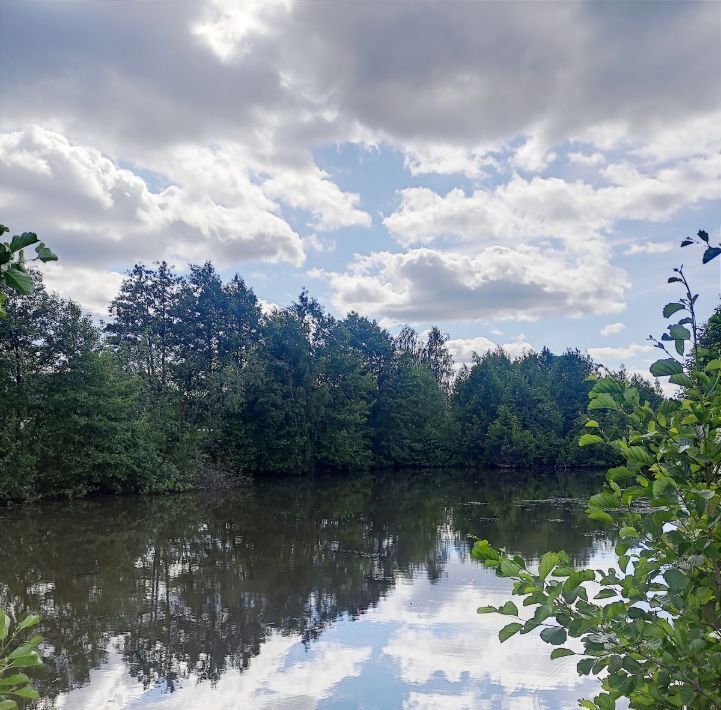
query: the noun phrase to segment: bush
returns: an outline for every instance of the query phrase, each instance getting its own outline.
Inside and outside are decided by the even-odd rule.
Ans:
[[[618,699],[627,698],[632,708],[693,708],[699,710],[721,707],[721,420],[721,358],[711,358],[699,343],[695,304],[698,296],[692,292],[681,268],[668,281],[681,284],[685,296],[663,307],[664,317],[684,314],[656,344],[668,356],[652,364],[650,373],[683,387],[683,397],[656,405],[640,399],[638,390],[610,377],[596,380],[590,393],[589,415],[608,412],[623,416],[625,432],[611,439],[594,418],[588,419],[580,446],[608,446],[621,458],[621,464],[609,470],[603,490],[589,500],[588,517],[616,528],[618,570],[572,569],[566,552],[548,552],[542,556],[536,572],[529,571],[521,557],[511,557],[483,540],[474,544],[473,555],[501,575],[515,580],[513,590],[533,612],[531,618],[521,618],[517,606],[510,601],[501,607],[480,607],[479,613],[495,612],[517,618],[500,631],[500,640],[541,628],[540,638],[555,647],[550,658],[578,655],[578,673],[600,676],[603,691],[592,700],[581,700],[581,708],[613,709]],[[708,246],[708,234],[699,231],[698,240],[705,247],[704,264],[721,253],[721,248]],[[687,369],[665,348],[672,343],[678,357],[691,353]],[[578,639],[570,649],[564,645],[569,638]]]

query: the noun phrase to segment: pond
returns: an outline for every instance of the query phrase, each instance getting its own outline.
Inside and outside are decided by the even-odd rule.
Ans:
[[[549,661],[550,648],[533,633],[499,644],[496,633],[505,622],[493,615],[476,615],[476,607],[506,601],[511,585],[470,558],[473,536],[484,537],[534,562],[546,549],[565,549],[577,565],[609,566],[613,558],[611,541],[584,517],[584,499],[601,484],[594,473],[473,472],[433,470],[259,479],[247,489],[166,496],[99,498],[0,509],[0,602],[19,611],[40,610],[46,665],[36,684],[44,697],[43,708],[259,708],[572,708],[596,690],[594,681],[577,676],[573,657]]]

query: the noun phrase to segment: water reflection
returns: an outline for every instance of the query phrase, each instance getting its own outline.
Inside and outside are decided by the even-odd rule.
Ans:
[[[116,707],[152,702],[183,707],[310,707],[327,705],[352,707],[479,707],[513,707],[518,688],[533,692],[539,707],[562,707],[558,678],[550,678],[546,648],[496,643],[496,619],[474,615],[476,606],[507,596],[509,585],[478,566],[469,556],[471,535],[485,537],[532,560],[548,548],[565,548],[579,565],[604,553],[604,544],[573,500],[585,497],[598,483],[587,473],[527,477],[520,474],[470,474],[453,470],[335,477],[273,479],[241,491],[169,497],[102,499],[48,504],[0,511],[3,545],[0,554],[0,601],[19,611],[41,609],[48,664],[39,685],[49,707]],[[564,682],[570,699],[578,697],[575,672]],[[492,665],[483,658],[494,653]]]

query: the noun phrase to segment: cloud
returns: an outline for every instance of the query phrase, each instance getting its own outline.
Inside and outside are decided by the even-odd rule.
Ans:
[[[276,176],[262,183],[261,188],[264,194],[296,209],[305,209],[313,215],[313,220],[310,226],[318,230],[331,230],[351,226],[370,226],[372,222],[369,214],[357,208],[360,199],[357,194],[343,192],[337,185],[330,180],[328,174],[314,166],[309,166],[304,170],[290,170],[286,168],[278,171]]]
[[[538,135],[533,135],[522,145],[516,150],[511,159],[511,164],[527,172],[541,172],[552,162],[556,159],[557,155],[551,151],[547,147]]]
[[[629,358],[634,358],[639,355],[651,352],[655,349],[652,346],[640,344],[634,342],[627,346],[615,347],[594,347],[588,348],[589,355],[595,360],[600,361],[605,364],[610,360],[615,364],[619,364]]]
[[[216,260],[221,266],[249,260],[282,261],[298,267],[315,243],[299,234],[373,225],[362,185],[346,191],[316,161],[317,151],[351,143],[400,152],[410,176],[440,175],[502,181],[497,186],[466,190],[404,185],[398,207],[384,218],[385,227],[401,247],[433,246],[448,288],[442,292],[404,275],[427,256],[416,250],[358,275],[356,260],[332,272],[337,303],[354,302],[364,289],[374,297],[365,311],[390,304],[389,318],[419,316],[409,297],[441,297],[436,313],[475,318],[490,311],[493,296],[507,317],[531,318],[550,313],[614,312],[623,304],[623,275],[613,264],[606,239],[620,220],[666,221],[684,207],[721,197],[719,116],[721,103],[715,54],[697,48],[716,45],[716,8],[704,3],[645,3],[642,9],[614,4],[461,3],[334,4],[252,0],[241,4],[213,1],[141,4],[131,13],[123,3],[45,3],[29,1],[4,7],[0,54],[4,101],[0,129],[24,140],[5,148],[0,202],[6,222],[41,229],[69,267],[120,270],[135,259]],[[583,171],[586,182],[561,176],[569,163],[596,169]],[[503,280],[495,247],[512,249]],[[370,236],[371,262],[386,249]],[[556,283],[555,268],[571,279],[568,286]],[[525,277],[511,259],[532,272]],[[389,283],[385,299],[375,292]]]
[[[38,127],[0,135],[0,165],[4,171],[0,200],[12,204],[11,215],[14,228],[25,229],[31,227],[49,242],[68,265],[128,263],[140,259],[176,259],[201,260],[211,256],[219,261],[257,259],[288,262],[298,265],[305,259],[301,238],[280,215],[276,205],[249,183],[234,190],[235,203],[231,206],[218,202],[192,184],[171,185],[153,193],[141,176],[117,164],[92,147],[71,143],[64,135]]]
[[[646,242],[642,243],[635,243],[623,251],[624,255],[647,254],[651,254],[666,253],[672,251],[674,247],[674,245],[668,243],[650,242]]]
[[[616,323],[611,323],[603,327],[600,331],[600,335],[606,336],[620,333],[622,331],[626,328],[625,324],[620,322],[614,322]]]
[[[510,243],[520,240],[561,239],[571,248],[584,250],[587,238],[605,233],[620,219],[664,221],[687,205],[721,197],[721,161],[711,157],[691,159],[652,174],[644,174],[628,163],[609,165],[602,172],[611,185],[596,188],[581,181],[570,182],[556,177],[534,177],[528,180],[516,174],[506,183],[490,188],[479,188],[468,194],[457,187],[441,195],[426,187],[414,187],[400,190],[401,202],[397,210],[384,219],[383,223],[401,245],[427,244],[446,237],[475,243]]]
[[[472,363],[474,354],[481,356],[486,353],[500,347],[511,357],[518,357],[522,355],[526,352],[533,351],[531,344],[521,338],[505,343],[499,345],[481,335],[473,338],[465,338],[451,339],[447,341],[446,345],[453,358],[456,365],[468,365]]]
[[[412,249],[402,253],[375,252],[367,256],[356,256],[346,272],[312,271],[310,275],[326,279],[333,291],[332,302],[339,313],[354,310],[367,315],[383,315],[396,323],[409,322],[491,318],[531,319],[552,313],[562,313],[571,316],[593,313],[612,313],[622,310],[626,279],[621,271],[596,258],[594,253],[571,255],[562,251],[494,246],[468,254],[424,248]]]
[[[61,262],[55,262],[44,265],[42,271],[44,284],[51,290],[57,291],[64,297],[76,302],[93,315],[100,318],[106,318],[108,314],[108,305],[118,292],[124,277],[123,273],[112,271],[102,271],[90,268],[69,266]]]
[[[322,240],[315,234],[310,234],[303,238],[303,242],[306,249],[310,251],[314,251],[320,253],[335,251],[336,246],[336,242],[332,240]]]
[[[579,152],[571,152],[566,155],[569,162],[586,166],[594,166],[602,164],[607,160],[601,152],[595,152],[591,154],[587,154]]]
[[[404,166],[413,176],[432,173],[439,174],[462,174],[469,178],[477,178],[486,176],[486,168],[499,166],[498,160],[492,155],[493,147],[488,145],[471,148],[445,143],[409,143],[405,143],[401,146],[404,153]]]
[[[624,5],[563,3],[552,6],[487,3],[396,3],[381,9],[378,5],[255,1],[238,4],[223,2],[178,2],[170,13],[164,5],[145,4],[132,14],[120,3],[97,3],[85,8],[71,3],[11,3],[4,11],[0,63],[3,67],[4,121],[14,127],[49,116],[68,132],[112,152],[92,138],[144,147],[230,139],[250,145],[262,136],[278,147],[340,142],[361,134],[398,146],[440,145],[462,147],[496,144],[541,132],[552,145],[593,129],[599,136],[611,126],[628,138],[650,142],[655,134],[669,155],[668,127],[691,121],[707,121],[719,105],[716,56],[697,48],[716,44],[716,8],[706,3],[647,3],[637,8]]]

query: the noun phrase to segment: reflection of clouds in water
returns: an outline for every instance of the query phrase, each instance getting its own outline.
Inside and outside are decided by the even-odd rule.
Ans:
[[[274,635],[266,641],[248,669],[242,673],[226,672],[210,692],[206,684],[187,685],[180,693],[158,697],[157,706],[163,708],[176,708],[204,710],[211,704],[214,710],[229,710],[239,708],[313,708],[317,701],[328,696],[336,685],[346,678],[359,675],[360,668],[370,655],[371,648],[355,648],[320,642],[312,645],[307,659],[293,663],[289,656],[300,644],[297,636]]]
[[[368,613],[367,620],[391,624],[395,627],[381,652],[394,663],[401,681],[413,688],[408,696],[404,708],[519,708],[569,708],[577,706],[577,698],[593,693],[594,683],[578,676],[575,667],[578,659],[571,657],[551,661],[549,657],[552,647],[540,640],[538,630],[526,636],[516,636],[501,644],[497,635],[500,628],[513,619],[497,616],[472,614],[476,607],[487,604],[498,605],[509,599],[511,583],[477,565],[453,559],[447,563],[447,576],[442,589],[430,589],[428,584],[418,580],[412,585],[399,585],[393,594]],[[591,555],[590,565],[606,567],[610,561],[610,550],[602,544]],[[453,686],[453,691],[437,692],[438,683]],[[577,641],[570,639],[566,646],[581,649]],[[532,610],[522,608],[519,601],[522,616],[530,616]]]
[[[72,710],[80,708],[102,708],[106,710],[114,710],[128,707],[133,700],[143,695],[143,686],[128,673],[128,668],[124,661],[122,653],[119,649],[122,645],[122,635],[111,639],[108,645],[108,660],[100,669],[90,669],[90,679],[88,683],[69,692],[58,696],[53,707],[59,710]]]
[[[242,673],[226,672],[212,689],[205,683],[197,683],[193,677],[177,684],[175,693],[167,693],[165,686],[152,687],[143,693],[142,685],[130,676],[120,654],[112,652],[108,663],[101,670],[91,671],[91,683],[58,698],[57,707],[66,710],[81,708],[98,708],[110,709],[132,707],[139,701],[161,708],[181,708],[185,710],[204,710],[212,706],[213,710],[229,710],[239,708],[312,708],[320,700],[329,696],[335,686],[343,680],[359,675],[361,667],[370,657],[370,647],[357,648],[322,642],[314,644],[304,660],[293,662],[292,655],[301,645],[297,636],[285,636],[277,634],[268,638],[248,669]]]
[[[215,682],[200,678],[194,662],[209,651],[209,638],[199,634],[194,644],[186,644],[179,632],[162,643],[162,627],[145,636],[161,644],[162,661],[146,664],[152,680],[146,688],[129,672],[126,637],[113,636],[102,668],[90,671],[90,683],[60,696],[55,707],[67,710],[134,708],[147,705],[170,710],[229,710],[233,708],[326,708],[343,707],[440,709],[560,710],[577,706],[577,698],[595,694],[596,682],[576,676],[574,657],[550,661],[550,647],[539,640],[537,632],[499,644],[496,632],[511,619],[474,613],[478,605],[500,605],[509,598],[512,584],[470,559],[466,535],[451,528],[433,526],[439,532],[430,542],[437,557],[443,551],[442,575],[429,579],[428,562],[416,564],[416,572],[408,576],[395,569],[395,587],[380,586],[376,595],[361,594],[361,605],[350,589],[346,602],[320,628],[319,640],[303,645],[297,624],[280,627],[274,620],[288,617],[286,596],[279,596],[279,606],[269,605],[251,618],[263,632],[244,672],[235,671],[227,650],[235,651],[229,630],[222,637],[224,645],[215,649],[215,660],[223,670]],[[602,539],[589,539],[578,556],[594,567],[607,567],[615,561],[611,546]],[[297,594],[305,614],[316,606],[318,590],[326,594],[338,589],[313,578]],[[188,664],[189,675],[180,670],[171,693],[167,681],[173,674],[172,658]],[[182,579],[184,568],[170,565],[170,580]],[[256,629],[252,624],[240,627],[243,640]],[[411,560],[427,559],[426,548],[411,555]],[[515,548],[520,538],[508,536],[505,545]],[[340,574],[336,580],[339,590],[349,577]],[[144,648],[143,636],[128,648]],[[164,596],[163,579],[158,579],[161,600]],[[532,612],[518,603],[525,617]],[[182,599],[194,601],[188,589]],[[230,613],[243,611],[230,604]],[[367,576],[370,568],[363,566],[360,571]],[[535,553],[524,550],[528,560]],[[152,673],[164,676],[156,682]]]

